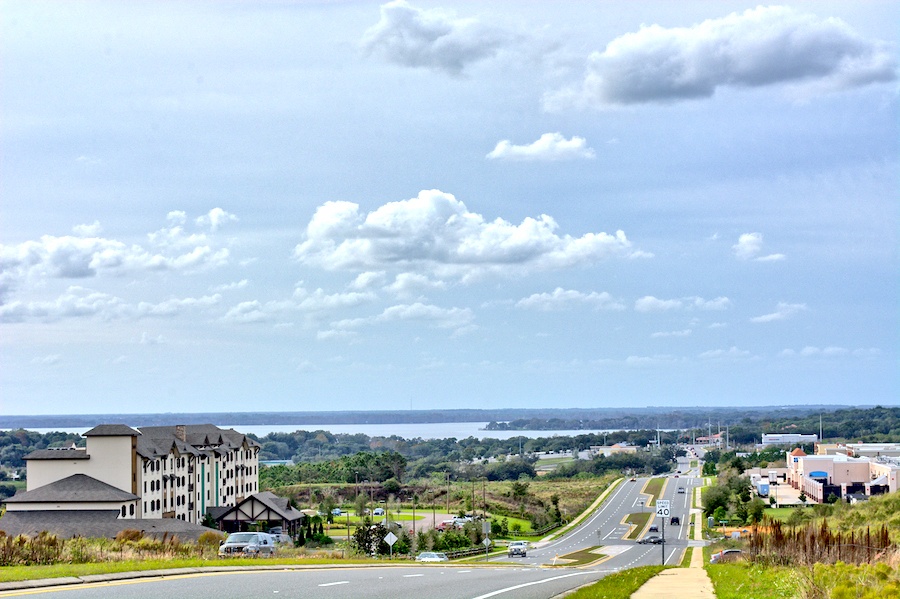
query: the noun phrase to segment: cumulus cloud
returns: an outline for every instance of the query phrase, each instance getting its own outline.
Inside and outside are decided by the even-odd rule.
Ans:
[[[242,289],[248,286],[249,282],[247,279],[242,279],[242,280],[225,284],[219,285],[212,288],[212,291],[216,292],[220,292],[229,291],[237,289]]]
[[[74,226],[72,230],[74,234],[80,237],[96,237],[103,231],[99,221],[95,220],[92,224],[82,224]]]
[[[740,235],[737,243],[731,247],[737,258],[742,260],[769,261],[780,261],[785,259],[784,254],[771,254],[760,256],[763,245],[763,237],[761,233],[755,232]]]
[[[640,312],[659,312],[686,309],[694,309],[708,311],[720,311],[728,309],[731,305],[731,301],[729,298],[722,296],[709,300],[695,296],[673,299],[662,299],[651,296],[645,296],[635,301],[635,311]]]
[[[783,320],[789,318],[798,313],[807,309],[806,304],[794,304],[783,302],[779,302],[776,307],[776,311],[772,313],[767,314],[751,318],[750,321],[754,323],[765,323]]]
[[[424,275],[415,273],[399,273],[395,278],[394,282],[386,287],[387,290],[399,297],[404,298],[412,297],[425,291],[434,290],[445,290],[449,286],[443,281],[433,280]]]
[[[356,329],[365,326],[387,323],[407,321],[416,321],[428,324],[437,328],[448,328],[469,330],[474,320],[474,314],[470,308],[444,308],[434,305],[417,302],[410,304],[401,304],[388,307],[380,314],[364,318],[346,319],[332,323],[332,329],[338,331]]]
[[[689,337],[692,333],[692,329],[683,329],[685,330],[673,331],[669,331],[655,332],[651,334],[651,338],[683,337]]]
[[[584,80],[579,86],[548,94],[545,98],[546,108],[557,109],[568,105],[599,107],[651,103],[666,103],[713,96],[722,87],[749,88],[781,84],[799,85],[825,90],[840,90],[896,80],[897,61],[886,43],[863,38],[841,19],[820,17],[781,6],[759,7],[686,27],[643,26],[637,31],[623,35],[609,42],[604,51],[592,53],[588,58]]]
[[[228,262],[230,251],[226,248],[216,248],[207,236],[200,234],[187,234],[179,223],[184,219],[184,213],[178,212],[167,215],[172,226],[148,235],[149,247],[96,236],[81,236],[99,232],[99,223],[74,227],[78,236],[60,236],[44,235],[39,239],[11,245],[0,244],[0,302],[4,302],[15,289],[25,281],[39,282],[46,278],[90,278],[105,275],[117,276],[141,272],[190,271],[221,266]]]
[[[588,146],[585,138],[575,136],[567,140],[560,132],[543,134],[537,141],[526,145],[514,145],[508,140],[503,140],[497,143],[496,147],[486,157],[490,159],[496,159],[518,161],[557,161],[579,159],[593,159],[596,155],[593,149]]]
[[[545,311],[555,311],[568,309],[577,305],[588,305],[597,310],[623,310],[626,306],[612,298],[610,294],[606,292],[599,293],[593,292],[587,294],[574,290],[565,290],[558,287],[553,292],[534,294],[520,300],[515,304],[517,308]]]
[[[750,352],[746,350],[741,350],[734,346],[728,349],[720,349],[703,352],[698,356],[702,359],[733,359],[746,358],[751,356]]]
[[[380,21],[365,31],[360,44],[365,53],[380,55],[389,62],[408,67],[421,67],[457,76],[470,64],[492,57],[503,47],[513,41],[514,37],[501,29],[484,24],[473,18],[460,19],[442,9],[419,9],[402,0],[396,0],[380,6]]]
[[[823,348],[812,346],[805,346],[801,350],[785,349],[779,354],[784,357],[799,357],[803,358],[814,357],[839,357],[852,354],[857,355],[860,350],[855,350],[852,352],[848,349],[836,346],[828,346]]]
[[[228,309],[222,318],[224,322],[239,324],[266,322],[274,322],[299,315],[309,318],[315,318],[323,313],[357,306],[375,300],[375,293],[357,291],[329,294],[319,287],[311,292],[298,283],[290,299],[274,300],[263,302],[256,300],[244,301]]]
[[[107,320],[127,318],[164,317],[174,316],[190,310],[201,310],[216,305],[222,298],[217,295],[194,298],[171,298],[158,303],[144,302],[133,304],[113,295],[73,285],[64,293],[53,300],[45,301],[14,301],[0,306],[0,322],[22,322],[34,320],[48,322],[71,318],[96,318]]]
[[[220,208],[217,207],[212,209],[205,215],[198,217],[195,222],[199,225],[204,227],[208,227],[212,232],[216,232],[223,224],[230,222],[237,222],[238,218],[233,214],[227,212]]]
[[[438,190],[422,190],[416,198],[388,203],[367,214],[362,214],[357,204],[343,201],[328,202],[319,207],[307,226],[305,240],[296,246],[294,256],[299,262],[331,270],[342,269],[372,270],[393,267],[407,271],[428,269],[440,278],[455,277],[467,280],[490,273],[524,274],[536,270],[557,269],[592,263],[613,256],[629,256],[634,252],[624,233],[588,233],[580,237],[557,234],[558,225],[551,216],[527,218],[517,225],[501,219],[487,221],[479,214],[472,212],[452,195]]]
[[[348,288],[359,290],[363,290],[368,289],[382,285],[386,277],[386,273],[382,271],[376,272],[368,271],[359,274],[350,284]]]

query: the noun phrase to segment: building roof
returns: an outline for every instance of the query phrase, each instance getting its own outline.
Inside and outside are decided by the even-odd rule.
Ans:
[[[224,520],[237,521],[269,520],[278,519],[289,521],[301,520],[306,517],[304,513],[293,508],[287,498],[280,497],[268,491],[264,491],[247,497],[235,506],[213,516],[218,521]]]
[[[141,435],[138,439],[137,453],[143,457],[151,459],[169,454],[173,449],[182,454],[202,455],[209,452],[225,455],[230,451],[244,446],[251,447],[260,447],[259,443],[247,436],[233,429],[223,429],[211,424],[162,426],[143,427],[139,429]]]
[[[95,436],[139,436],[141,433],[123,424],[102,424],[97,426],[82,434],[86,437]]]
[[[791,451],[790,455],[793,456],[805,456],[807,455],[802,449],[798,447]]]
[[[90,456],[87,454],[85,449],[74,449],[67,448],[63,449],[42,449],[33,451],[24,457],[25,460],[58,460],[81,459],[89,459]]]
[[[139,500],[138,496],[122,490],[84,474],[75,474],[26,492],[20,492],[5,501],[8,503],[69,503],[92,502],[120,502]]]
[[[203,533],[212,530],[202,526],[177,519],[118,519],[119,510],[52,510],[36,511],[7,511],[0,521],[0,529],[11,536],[24,535],[31,537],[45,531],[63,538],[88,537],[115,538],[118,533],[124,530],[139,530],[146,536],[158,537],[176,535],[182,540],[196,540]]]

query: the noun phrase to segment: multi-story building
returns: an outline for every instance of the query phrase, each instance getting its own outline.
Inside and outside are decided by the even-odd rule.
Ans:
[[[258,490],[258,443],[233,429],[221,429],[211,424],[146,427],[135,429],[119,424],[97,426],[85,433],[85,448],[50,449],[34,451],[27,456],[27,491],[7,500],[9,511],[55,510],[91,510],[101,504],[119,509],[121,518],[170,518],[195,523],[202,522],[208,508],[235,505]]]

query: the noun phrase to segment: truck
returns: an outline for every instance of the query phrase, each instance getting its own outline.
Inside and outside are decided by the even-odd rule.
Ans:
[[[770,491],[770,487],[768,481],[764,481],[760,480],[755,483],[756,491],[759,497],[768,497]]]

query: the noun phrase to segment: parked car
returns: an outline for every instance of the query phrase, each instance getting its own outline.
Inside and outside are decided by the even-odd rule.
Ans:
[[[337,516],[343,515],[342,514],[342,512],[340,508],[334,508],[332,511],[332,515]]]
[[[438,552],[422,552],[417,555],[414,561],[421,562],[441,562],[450,561],[446,554]]]
[[[381,516],[385,515],[385,511],[384,508],[374,508],[373,515],[376,516]]]
[[[526,541],[511,541],[508,546],[508,557],[512,557],[516,556],[527,557],[528,542]]]
[[[291,536],[286,534],[279,533],[277,534],[273,534],[271,535],[273,539],[276,544],[293,545],[293,540]]]
[[[256,532],[240,532],[230,534],[224,542],[219,546],[218,557],[233,557],[237,556],[248,557],[274,557],[276,550],[275,542],[272,536],[266,533]]]
[[[712,555],[710,559],[710,563],[721,563],[734,560],[739,558],[741,553],[741,549],[726,549]]]
[[[661,544],[663,541],[662,537],[656,535],[652,535],[643,538],[638,541],[639,544]]]

